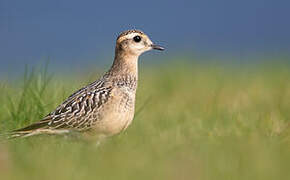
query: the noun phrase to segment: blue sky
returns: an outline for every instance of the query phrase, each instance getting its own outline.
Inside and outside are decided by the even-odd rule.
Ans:
[[[31,65],[36,64],[42,59],[49,57],[52,64],[61,66],[87,64],[94,62],[101,63],[101,59],[113,58],[114,42],[119,32],[127,29],[138,28],[149,34],[152,40],[167,47],[167,56],[180,52],[186,52],[196,54],[238,54],[241,52],[245,54],[289,54],[290,46],[290,1],[284,0],[245,0],[241,1],[231,0],[203,0],[187,1],[183,0],[175,1],[156,1],[151,0],[143,1],[110,1],[112,0],[102,1],[51,0],[47,1],[31,0],[0,0],[0,71],[11,70],[24,67],[25,63]],[[161,57],[153,52],[152,56]]]

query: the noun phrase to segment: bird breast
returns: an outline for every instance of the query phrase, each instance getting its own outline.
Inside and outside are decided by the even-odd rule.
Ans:
[[[94,129],[96,130],[98,134],[103,134],[106,136],[111,136],[119,133],[127,128],[131,123],[134,117],[135,101],[135,91],[129,91],[124,88],[114,88],[110,97],[108,101],[103,107],[101,111],[99,113],[99,121],[97,121]]]

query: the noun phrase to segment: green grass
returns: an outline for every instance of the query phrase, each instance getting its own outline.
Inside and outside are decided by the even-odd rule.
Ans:
[[[137,94],[137,114],[132,124],[124,133],[108,139],[99,146],[76,140],[50,136],[40,136],[23,139],[17,139],[0,143],[0,179],[31,179],[40,180],[59,179],[63,180],[86,179],[116,179],[120,180],[137,179],[159,179],[179,180],[183,179],[230,180],[260,179],[264,180],[273,179],[290,179],[290,173],[290,73],[289,65],[271,65],[259,64],[242,67],[232,67],[219,64],[180,64],[160,65],[152,69],[148,68],[141,68],[139,87]],[[81,78],[75,75],[70,78],[51,76],[44,70],[30,70],[25,74],[25,78],[16,82],[0,82],[0,133],[24,126],[39,119],[51,111],[71,93],[98,76],[86,75]]]

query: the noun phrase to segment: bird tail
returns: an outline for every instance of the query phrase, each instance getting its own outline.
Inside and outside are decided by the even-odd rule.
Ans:
[[[12,131],[8,133],[6,133],[6,137],[9,139],[12,139],[20,137],[26,137],[35,135],[40,134],[41,134],[42,131],[48,128],[48,124],[49,120],[43,120],[38,122],[37,122],[23,128],[17,129]]]
[[[5,136],[7,140],[8,139],[12,139],[22,137],[27,137],[42,134],[64,134],[70,132],[70,130],[66,129],[54,129],[49,127],[48,123],[52,120],[48,117],[40,121],[34,123],[30,125],[23,128],[17,129],[12,131],[5,134],[1,134],[0,136]]]

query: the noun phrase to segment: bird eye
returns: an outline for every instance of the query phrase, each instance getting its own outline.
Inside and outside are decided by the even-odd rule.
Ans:
[[[140,36],[136,36],[132,39],[136,42],[140,42],[141,41],[141,37]]]

